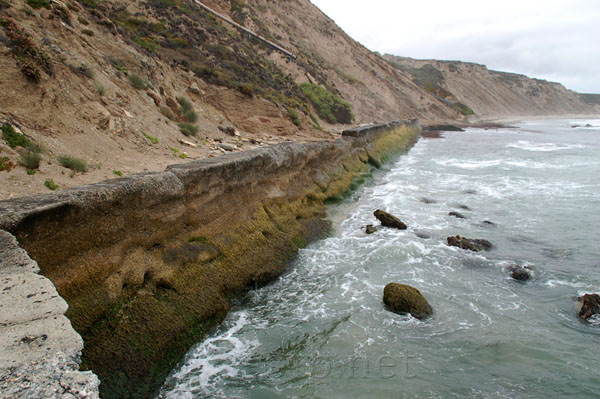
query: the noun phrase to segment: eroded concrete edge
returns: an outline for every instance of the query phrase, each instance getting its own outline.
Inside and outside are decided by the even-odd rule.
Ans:
[[[98,398],[99,380],[92,372],[78,372],[83,341],[64,314],[68,307],[66,302],[61,298],[50,280],[38,274],[39,267],[18,244],[16,238],[10,233],[0,230],[0,390],[3,398]]]

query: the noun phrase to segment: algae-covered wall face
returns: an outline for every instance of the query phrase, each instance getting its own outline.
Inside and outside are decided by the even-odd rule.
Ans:
[[[187,350],[226,315],[231,297],[270,282],[282,273],[301,247],[327,234],[330,226],[325,217],[325,201],[342,197],[372,168],[368,159],[384,159],[394,152],[408,149],[418,137],[418,127],[404,125],[390,129],[381,129],[357,138],[345,138],[332,143],[286,144],[229,156],[170,167],[163,173],[141,176],[74,190],[33,209],[20,223],[14,220],[8,224],[23,246],[37,259],[44,274],[51,279],[70,306],[67,315],[84,339],[83,368],[93,370],[102,379],[101,391],[104,398],[151,397],[174,365]]]

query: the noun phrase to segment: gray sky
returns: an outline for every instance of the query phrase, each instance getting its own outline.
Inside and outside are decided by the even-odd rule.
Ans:
[[[353,38],[373,51],[421,59],[427,58],[468,61],[483,64],[492,69],[525,74],[531,77],[560,82],[570,89],[582,92],[600,93],[600,0],[507,0],[499,1],[465,0],[310,0]]]

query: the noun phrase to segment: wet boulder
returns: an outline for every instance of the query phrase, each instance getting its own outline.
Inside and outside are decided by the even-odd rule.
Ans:
[[[396,228],[402,230],[406,230],[408,226],[396,217],[382,210],[377,209],[374,213],[374,216],[381,222],[382,226]]]
[[[450,216],[451,216],[455,217],[459,219],[466,219],[466,217],[464,215],[460,213],[455,211],[452,211],[447,214]]]
[[[506,268],[506,270],[514,280],[520,281],[524,282],[532,278],[531,266],[521,266],[516,264],[510,266]]]
[[[482,239],[471,239],[463,237],[457,235],[453,237],[447,237],[447,245],[457,247],[462,249],[469,250],[476,252],[483,251],[483,250],[488,251],[492,249],[493,245],[489,241]]]
[[[365,230],[366,234],[372,234],[376,232],[378,228],[372,225],[367,225]]]
[[[388,309],[395,313],[404,314],[409,313],[414,317],[418,319],[423,319],[433,314],[432,308],[422,294],[415,288],[407,285],[396,283],[388,283],[384,289],[383,300]]]
[[[576,299],[580,304],[580,309],[578,315],[581,319],[586,320],[590,318],[595,315],[600,315],[600,295],[596,294],[586,294]]]

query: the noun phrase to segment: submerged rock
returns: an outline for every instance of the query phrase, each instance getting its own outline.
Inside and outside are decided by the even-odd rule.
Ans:
[[[422,231],[415,231],[415,235],[419,238],[424,239],[431,239],[431,235],[429,233]]]
[[[366,234],[372,234],[376,232],[378,228],[372,225],[367,225],[365,230]]]
[[[482,223],[482,225],[487,226],[496,226],[496,224],[488,220],[484,220]]]
[[[507,267],[506,269],[510,274],[511,278],[518,281],[526,281],[532,278],[531,270],[531,266],[525,266],[515,265],[517,264]]]
[[[447,214],[450,216],[452,216],[461,219],[466,219],[466,217],[462,214],[458,212],[452,211]]]
[[[410,313],[414,318],[423,319],[431,315],[433,311],[430,305],[421,293],[415,288],[407,285],[396,283],[390,283],[385,286],[384,291],[383,300],[386,306],[392,311],[396,313],[403,314]]]
[[[478,252],[483,250],[488,251],[492,249],[493,245],[489,241],[482,239],[473,239],[465,238],[458,235],[452,237],[447,237],[447,244],[450,246],[454,246],[463,249]]]
[[[427,204],[433,204],[437,203],[437,201],[426,197],[422,197],[418,200],[420,200],[420,202]]]
[[[581,306],[578,315],[581,319],[586,320],[595,315],[600,315],[600,295],[596,294],[585,294],[576,300],[581,303]]]
[[[377,209],[374,213],[374,216],[381,222],[382,226],[395,228],[403,230],[407,230],[407,225],[400,220],[396,217],[382,210]]]

